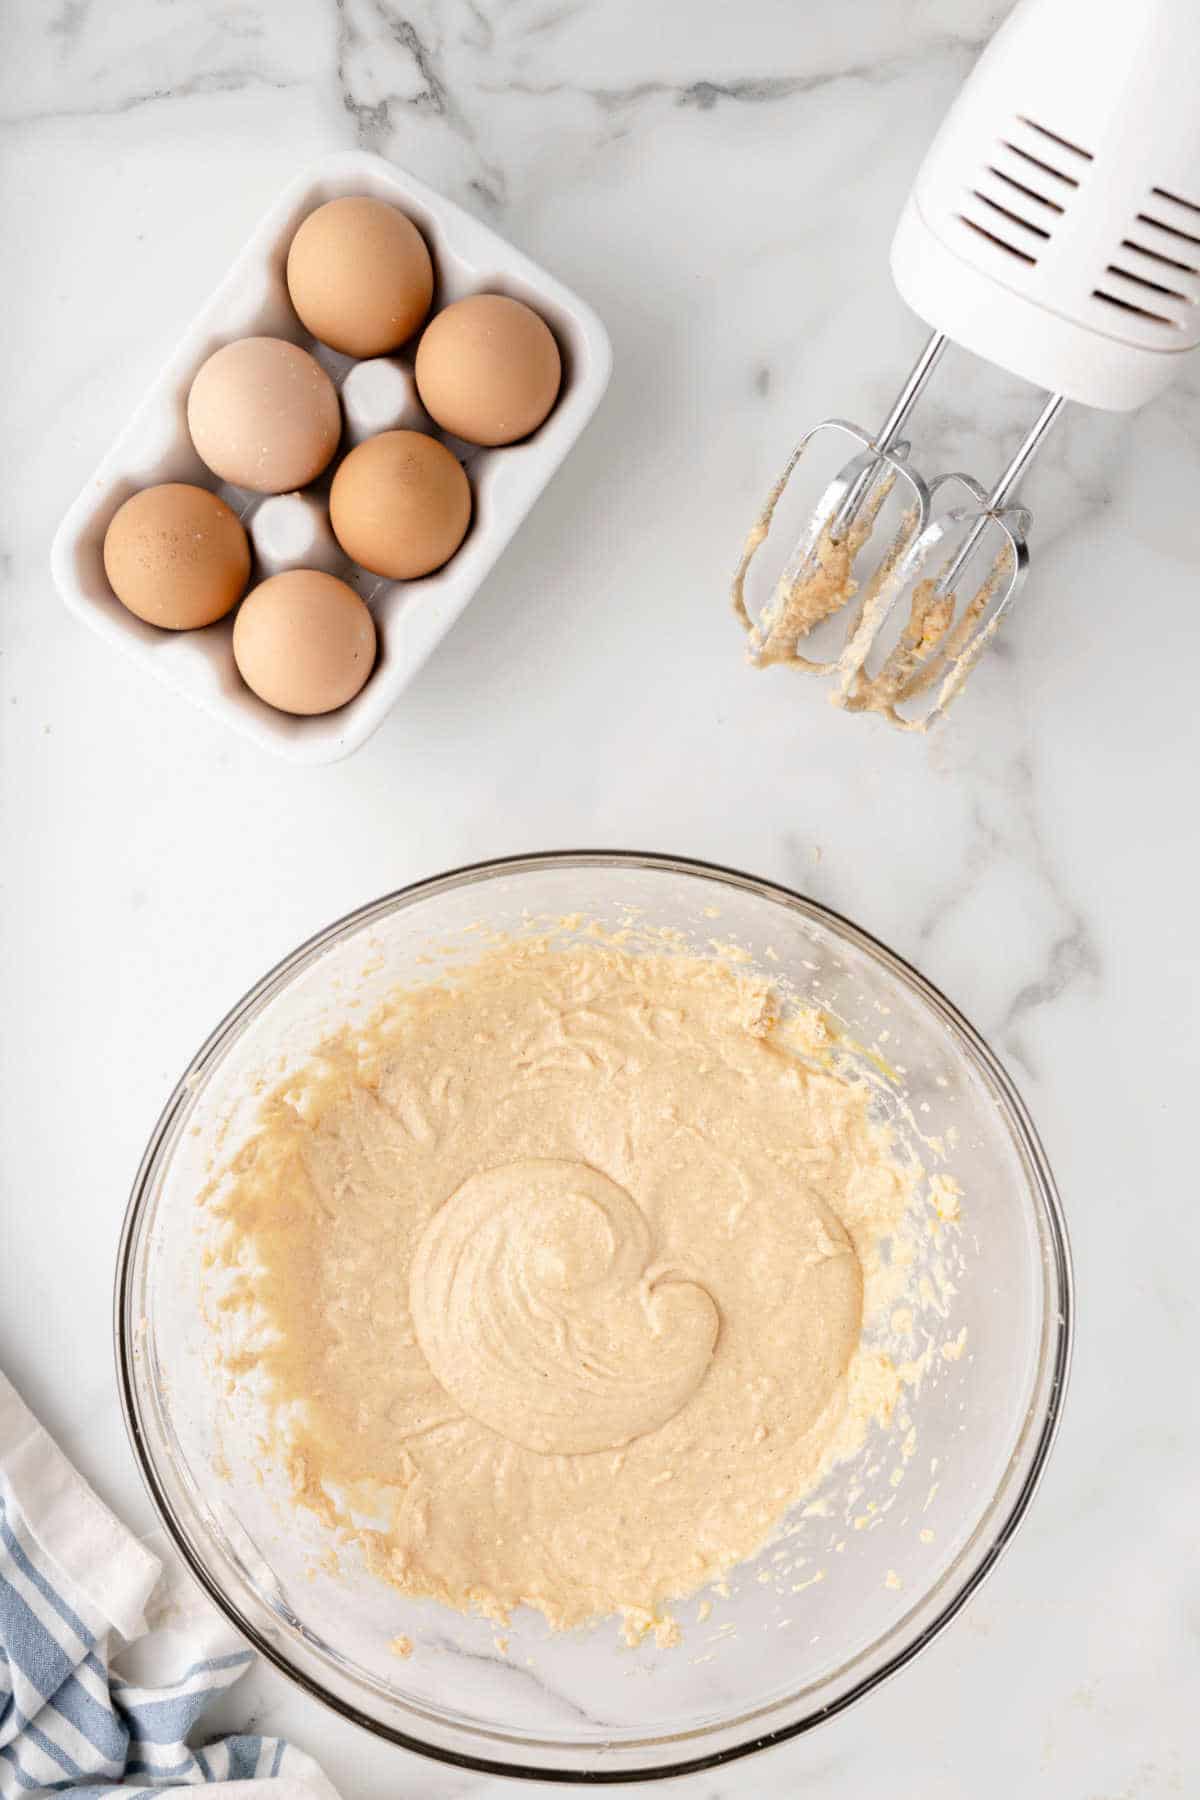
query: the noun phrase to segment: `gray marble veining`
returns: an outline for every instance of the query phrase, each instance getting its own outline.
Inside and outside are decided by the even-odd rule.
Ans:
[[[740,536],[799,429],[831,411],[873,422],[922,341],[886,275],[889,230],[931,129],[1004,9],[985,0],[824,7],[702,0],[154,0],[11,0],[0,67],[4,341],[20,347],[7,372],[0,511],[6,1061],[0,1092],[5,1245],[23,1273],[0,1321],[0,1361],[113,1505],[149,1526],[108,1376],[108,1273],[126,1188],[159,1104],[216,1015],[291,944],[369,895],[467,859],[565,843],[618,843],[706,856],[791,882],[861,921],[938,981],[1007,1058],[1045,1135],[1074,1228],[1083,1312],[1072,1404],[1037,1506],[996,1576],[946,1637],[862,1708],[772,1755],[687,1782],[689,1800],[886,1793],[890,1800],[1161,1800],[1200,1788],[1193,1710],[1196,1450],[1180,1386],[1194,1356],[1196,996],[1194,771],[1198,765],[1200,374],[1132,420],[1067,413],[1033,478],[1035,570],[1004,634],[940,735],[914,742],[830,710],[816,685],[745,669],[724,586]],[[45,551],[56,520],[188,318],[282,183],[321,152],[356,144],[381,152],[479,212],[589,297],[610,325],[618,361],[606,406],[484,591],[377,738],[349,764],[312,772],[268,763],[127,668],[69,622],[50,590]],[[501,1796],[507,1784],[409,1759],[325,1715],[264,1669],[247,1704],[321,1757],[346,1796]],[[1037,409],[1030,390],[962,357],[931,390],[922,423],[945,465],[991,472]]]

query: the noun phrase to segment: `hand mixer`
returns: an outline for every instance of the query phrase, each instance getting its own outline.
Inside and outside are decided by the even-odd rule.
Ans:
[[[1067,400],[1111,410],[1132,410],[1162,391],[1200,341],[1200,0],[1021,0],[977,64],[925,158],[899,222],[891,250],[892,275],[902,297],[933,332],[876,433],[837,417],[820,422],[799,441],[748,538],[734,577],[733,600],[756,664],[784,663],[834,676],[831,699],[846,709],[878,713],[905,729],[924,730],[943,714],[1011,606],[1027,570],[1030,514],[1014,502],[1015,489]],[[905,427],[950,341],[1047,391],[1028,434],[989,488],[957,471],[926,480],[915,465]],[[746,578],[796,468],[814,440],[833,434],[859,447],[827,486],[758,618],[747,608]],[[834,656],[803,655],[799,647],[824,620],[847,621]]]

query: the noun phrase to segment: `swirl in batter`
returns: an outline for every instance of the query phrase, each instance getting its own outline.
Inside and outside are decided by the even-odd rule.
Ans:
[[[821,1037],[811,1016],[782,1027],[767,984],[701,959],[522,941],[490,953],[452,984],[401,995],[367,1033],[338,1037],[304,1073],[266,1100],[260,1129],[236,1160],[218,1205],[226,1226],[223,1260],[237,1275],[224,1303],[258,1326],[231,1369],[265,1375],[296,1498],[361,1545],[373,1569],[402,1589],[499,1618],[527,1603],[562,1628],[619,1612],[633,1636],[661,1617],[663,1607],[754,1553],[835,1457],[851,1446],[865,1279],[910,1202],[917,1174],[870,1115],[866,1089],[804,1055]]]
[[[597,1170],[573,1161],[527,1159],[473,1176],[434,1214],[417,1247],[410,1278],[410,1302],[418,1344],[432,1373],[468,1416],[491,1429],[497,1436],[543,1454],[573,1454],[620,1448],[667,1423],[692,1397],[711,1360],[719,1329],[718,1309],[706,1290],[671,1268],[653,1263],[649,1226],[630,1196]]]

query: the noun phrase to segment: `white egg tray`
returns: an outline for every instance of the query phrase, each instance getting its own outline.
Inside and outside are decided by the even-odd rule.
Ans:
[[[611,368],[611,347],[603,324],[583,301],[482,223],[380,157],[347,152],[325,159],[289,186],[268,212],[65,517],[51,548],[54,580],[69,610],[181,694],[268,750],[297,763],[327,763],[349,754],[367,739],[468,604],[583,429],[604,394]],[[474,498],[473,523],[461,548],[444,568],[421,580],[393,583],[368,574],[345,559],[329,537],[322,510],[335,463],[302,503],[286,504],[219,482],[198,458],[186,426],[185,402],[192,379],[207,356],[229,340],[256,334],[284,337],[312,351],[340,389],[351,370],[359,370],[344,406],[343,448],[370,431],[411,422],[411,344],[387,363],[358,364],[312,340],[291,309],[284,274],[289,243],[301,220],[325,200],[363,193],[393,203],[411,217],[426,237],[435,267],[434,310],[476,291],[502,292],[529,303],[551,326],[563,357],[563,385],[557,404],[538,432],[517,445],[483,450],[448,440],[468,471]],[[250,531],[255,557],[251,583],[288,566],[323,566],[351,582],[372,608],[380,640],[377,665],[361,693],[335,713],[309,718],[286,716],[257,699],[238,677],[231,650],[232,616],[201,630],[175,633],[143,623],[116,601],[104,573],[102,547],[107,525],[122,502],[138,489],[170,480],[210,487],[229,502]],[[264,505],[270,508],[256,532],[254,514]]]

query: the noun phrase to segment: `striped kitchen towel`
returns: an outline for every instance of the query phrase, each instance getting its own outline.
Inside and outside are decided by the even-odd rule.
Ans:
[[[74,1797],[155,1795],[203,1783],[246,1800],[270,1780],[270,1800],[337,1800],[333,1789],[312,1759],[280,1740],[246,1733],[199,1746],[191,1740],[209,1703],[245,1673],[255,1656],[190,1582],[164,1603],[159,1560],[94,1495],[0,1373],[0,1800],[67,1791]],[[158,1648],[158,1666],[170,1659],[173,1679],[149,1685],[117,1671],[133,1644],[139,1661]],[[147,1612],[157,1613],[156,1630],[148,1635]]]

